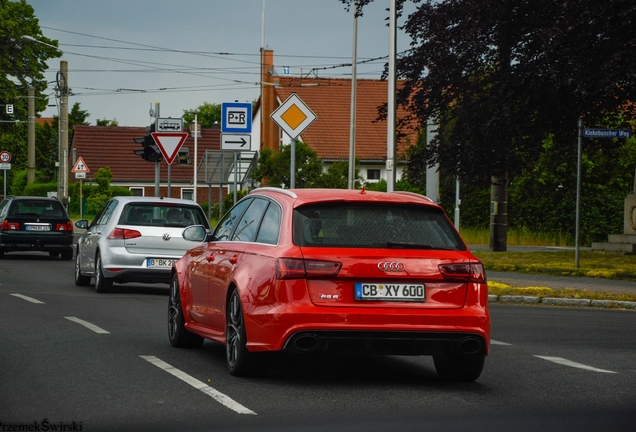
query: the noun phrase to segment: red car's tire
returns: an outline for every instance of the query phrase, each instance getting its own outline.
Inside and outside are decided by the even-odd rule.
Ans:
[[[257,354],[249,352],[246,347],[247,338],[243,310],[238,292],[235,287],[231,292],[227,307],[226,328],[226,360],[227,366],[231,374],[237,376],[252,376],[265,374],[269,368],[269,358],[266,354],[262,353]]]
[[[168,309],[168,334],[170,343],[173,347],[186,348],[200,348],[204,341],[204,338],[188,331],[185,327],[185,321],[181,301],[178,278],[176,274],[172,278],[170,285],[170,291]]]
[[[485,361],[485,355],[481,354],[460,356],[442,355],[437,355],[433,356],[435,367],[439,377],[444,380],[451,381],[473,382],[481,376]]]

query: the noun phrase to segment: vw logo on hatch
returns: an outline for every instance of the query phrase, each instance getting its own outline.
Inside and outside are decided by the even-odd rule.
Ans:
[[[405,264],[401,262],[379,262],[377,267],[380,271],[389,272],[404,272],[406,268]]]
[[[169,233],[164,233],[162,237],[162,238],[164,241],[168,241],[172,238],[171,237]]]

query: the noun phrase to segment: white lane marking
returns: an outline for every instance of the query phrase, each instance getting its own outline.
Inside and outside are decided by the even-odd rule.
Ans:
[[[566,366],[578,368],[602,373],[611,373],[613,374],[618,372],[605,370],[586,365],[574,362],[563,358],[557,357],[544,356],[534,355],[537,357],[549,361]]]
[[[89,329],[99,334],[109,334],[111,333],[89,322],[80,319],[76,317],[63,317],[66,319],[84,326]]]
[[[511,344],[499,341],[493,340],[491,339],[490,341],[491,345],[495,345],[510,346]]]
[[[144,359],[174,376],[211,397],[218,402],[230,409],[240,414],[258,415],[255,412],[245,407],[224,394],[180,370],[154,356],[143,356],[139,356]]]
[[[34,298],[19,294],[11,294],[9,295],[23,299],[32,303],[39,304],[45,304],[45,303]]]

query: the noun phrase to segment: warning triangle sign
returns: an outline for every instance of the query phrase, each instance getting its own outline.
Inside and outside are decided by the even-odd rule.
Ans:
[[[71,171],[71,172],[76,173],[86,173],[90,172],[82,157],[79,157],[76,162]]]
[[[153,132],[151,134],[155,142],[159,148],[166,162],[170,165],[178,154],[181,147],[185,141],[188,135],[186,132]]]

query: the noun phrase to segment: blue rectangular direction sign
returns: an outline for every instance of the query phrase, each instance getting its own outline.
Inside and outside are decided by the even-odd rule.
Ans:
[[[251,103],[227,102],[222,102],[222,118],[221,131],[224,133],[251,133],[252,127],[252,107]]]
[[[615,129],[588,128],[587,128],[583,129],[583,138],[614,138],[625,139],[631,137],[631,130]]]

